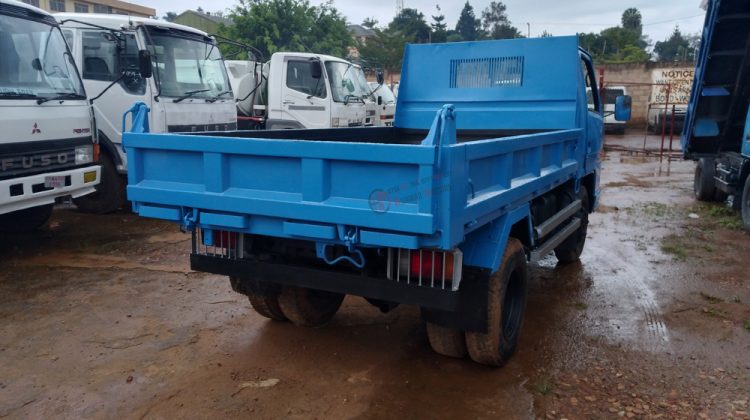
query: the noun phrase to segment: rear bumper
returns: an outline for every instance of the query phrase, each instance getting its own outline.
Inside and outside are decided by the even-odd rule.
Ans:
[[[100,182],[100,166],[94,165],[85,167],[8,179],[0,181],[0,214],[11,212],[54,203],[56,198],[68,196],[75,198],[94,192],[94,187]],[[43,188],[46,176],[66,176],[66,185],[62,187],[49,189]],[[94,181],[84,183],[84,174],[88,172],[95,172],[96,176]]]
[[[190,257],[192,270],[243,278],[256,283],[254,290],[262,289],[261,284],[273,284],[285,286],[295,286],[358,296],[402,304],[420,305],[426,319],[439,324],[467,330],[486,331],[486,283],[481,280],[486,277],[478,276],[463,280],[460,289],[456,292],[421,286],[339,271],[242,259],[235,259],[192,253]]]

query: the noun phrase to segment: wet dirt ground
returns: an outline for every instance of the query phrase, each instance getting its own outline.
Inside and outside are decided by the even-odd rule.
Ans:
[[[592,216],[586,248],[580,263],[557,267],[553,257],[533,268],[526,317],[517,355],[503,368],[493,369],[432,354],[417,308],[403,306],[385,315],[361,299],[350,297],[330,324],[314,330],[269,321],[255,314],[244,297],[233,293],[224,277],[192,272],[188,268],[189,238],[172,225],[127,214],[92,216],[58,208],[49,226],[32,234],[5,236],[0,247],[0,418],[204,418],[213,417],[278,418],[634,418],[747,418],[750,408],[750,285],[746,263],[750,260],[750,238],[738,228],[736,217],[717,204],[697,204],[692,198],[692,163],[627,152],[628,147],[641,147],[642,135],[609,138],[604,160],[600,211]]]

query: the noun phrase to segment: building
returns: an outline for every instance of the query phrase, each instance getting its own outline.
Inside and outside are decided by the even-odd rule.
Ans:
[[[358,41],[364,45],[369,38],[373,38],[376,34],[374,30],[365,27],[361,25],[354,24],[348,26],[348,29],[354,39]]]
[[[210,34],[216,34],[221,25],[230,26],[234,23],[231,19],[208,12],[204,12],[191,10],[187,10],[176,17],[173,22],[198,29]]]
[[[119,14],[143,17],[156,17],[156,9],[118,0],[21,0],[26,3],[35,6],[52,13],[59,12],[91,13],[112,14]]]

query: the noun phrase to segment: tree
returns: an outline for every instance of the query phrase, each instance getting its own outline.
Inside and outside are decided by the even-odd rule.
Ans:
[[[174,21],[177,17],[178,16],[176,12],[168,12],[161,18],[164,20],[168,22],[174,22]]]
[[[404,8],[394,18],[389,24],[389,29],[400,32],[402,34],[406,37],[412,39],[412,42],[421,43],[426,43],[430,41],[430,28],[426,22],[423,14],[416,9],[408,8]]]
[[[475,16],[474,9],[467,0],[462,10],[458,21],[456,25],[455,32],[461,36],[461,40],[470,41],[480,39],[482,34],[481,29],[481,21]]]
[[[545,29],[540,36],[542,38],[546,38],[553,37],[553,34],[552,34]]]
[[[346,20],[330,2],[317,6],[311,6],[309,0],[239,0],[239,4],[229,14],[235,25],[222,27],[219,32],[224,36],[255,47],[266,57],[275,52],[284,50],[288,51],[313,52],[343,57],[348,56],[348,47],[353,45],[354,41],[348,29]]]
[[[492,1],[486,9],[482,13],[482,24],[484,32],[492,39],[503,39],[522,38],[523,36],[521,32],[515,27],[511,23],[506,13],[507,8],[505,4],[499,1]]]
[[[389,72],[398,72],[401,68],[405,44],[411,40],[406,37],[399,31],[389,28],[383,29],[375,28],[375,36],[369,39],[366,44],[362,44],[358,45],[361,60],[373,66],[380,67]]]
[[[622,27],[627,30],[633,31],[639,35],[642,35],[643,26],[642,23],[642,16],[639,10],[635,8],[627,8],[623,13],[621,20]]]
[[[362,26],[363,26],[370,29],[374,29],[378,24],[379,23],[377,19],[371,18],[365,18],[363,22],[362,21]]]
[[[447,25],[445,22],[445,15],[441,13],[440,5],[436,5],[436,8],[439,14],[431,16],[433,21],[430,25],[432,30],[431,38],[431,42],[435,43],[439,43],[446,42],[448,33],[447,30]]]
[[[676,26],[671,36],[664,41],[655,42],[654,51],[658,56],[659,61],[686,61],[693,60],[696,50],[695,41],[691,47],[691,41],[681,33],[679,26]]]

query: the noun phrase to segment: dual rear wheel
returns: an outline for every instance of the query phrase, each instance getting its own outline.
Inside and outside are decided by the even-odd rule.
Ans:
[[[344,298],[342,294],[291,286],[286,286],[265,290],[263,294],[237,287],[243,282],[235,277],[230,279],[235,290],[247,295],[253,309],[260,315],[275,321],[289,321],[296,325],[311,327],[321,326],[331,320],[340,307]]]
[[[509,238],[500,268],[489,277],[487,284],[487,332],[462,331],[441,326],[428,322],[427,327],[428,339],[433,350],[442,355],[461,359],[467,355],[475,362],[491,366],[502,366],[515,352],[526,304],[528,277],[525,252],[522,244],[517,238]]]

